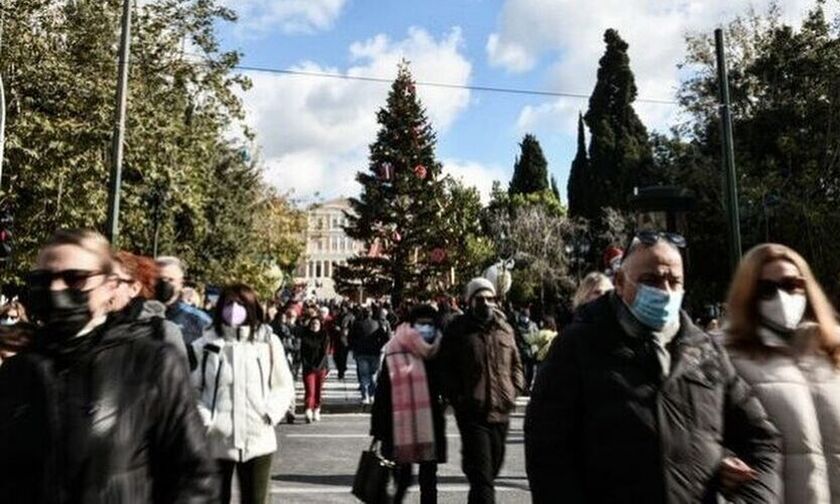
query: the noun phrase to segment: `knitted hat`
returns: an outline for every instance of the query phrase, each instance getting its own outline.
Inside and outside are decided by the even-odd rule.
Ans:
[[[468,303],[479,291],[486,290],[490,291],[495,298],[496,292],[494,285],[488,280],[482,277],[478,277],[471,280],[467,285],[465,291],[465,298]]]
[[[611,246],[604,251],[603,258],[604,266],[607,268],[612,268],[614,261],[620,260],[623,258],[624,252],[623,250],[617,247]]]

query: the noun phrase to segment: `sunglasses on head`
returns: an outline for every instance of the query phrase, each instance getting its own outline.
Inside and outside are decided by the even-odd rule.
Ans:
[[[759,280],[757,286],[757,295],[759,299],[766,300],[772,299],[780,290],[789,294],[800,293],[805,293],[805,283],[804,279],[796,277],[786,277],[776,281],[764,279]]]
[[[89,270],[69,269],[60,271],[38,270],[31,271],[27,276],[27,282],[30,287],[48,289],[52,285],[53,281],[60,278],[68,288],[77,289],[82,288],[89,278],[106,274],[106,272],[99,270],[93,271]]]
[[[677,233],[653,231],[638,231],[632,241],[638,241],[647,246],[652,246],[662,240],[680,249],[685,248],[687,244],[686,239],[681,235]]]

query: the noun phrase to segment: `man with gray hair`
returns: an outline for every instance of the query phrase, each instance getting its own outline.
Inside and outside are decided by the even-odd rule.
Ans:
[[[469,306],[468,312],[455,318],[446,328],[439,353],[442,388],[454,410],[462,442],[462,467],[470,485],[468,504],[494,503],[494,481],[502,467],[509,424],[509,416],[515,406],[515,398],[524,391],[524,376],[513,330],[497,306],[495,286],[485,278],[475,278],[467,284],[465,298]]]
[[[780,439],[748,385],[736,374],[725,352],[680,309],[684,294],[683,262],[679,249],[686,245],[682,236],[642,231],[633,239],[616,277],[615,290],[580,308],[573,323],[555,341],[538,374],[525,419],[526,466],[534,503],[713,503],[721,492],[735,502],[779,502]]]
[[[197,360],[192,350],[192,342],[201,337],[205,329],[211,325],[212,321],[208,315],[199,309],[185,302],[182,298],[186,268],[185,264],[178,257],[163,256],[156,259],[159,272],[159,278],[156,295],[157,300],[167,305],[166,318],[179,326],[184,338],[184,342],[189,352],[190,369],[195,369],[197,365]]]

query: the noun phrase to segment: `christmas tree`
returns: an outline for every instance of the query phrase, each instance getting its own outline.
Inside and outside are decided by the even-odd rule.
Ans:
[[[393,304],[398,307],[403,299],[430,294],[440,273],[448,270],[447,236],[440,232],[441,217],[447,204],[441,166],[435,159],[436,136],[419,99],[407,62],[403,61],[399,66],[398,75],[392,86],[385,107],[378,112],[377,119],[380,126],[376,141],[370,146],[368,171],[358,173],[357,180],[362,186],[360,197],[351,199],[352,211],[348,215],[347,235],[366,244],[366,252],[348,260],[336,273],[336,282],[340,292],[348,293],[361,290],[363,296],[390,295]]]

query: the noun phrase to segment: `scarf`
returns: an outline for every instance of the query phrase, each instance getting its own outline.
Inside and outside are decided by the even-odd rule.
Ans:
[[[439,346],[440,335],[430,344],[425,342],[419,333],[408,324],[403,324],[398,327],[394,336],[387,344],[384,349],[391,385],[391,393],[393,425],[394,458],[397,463],[411,463],[435,460],[436,452],[430,395],[424,361],[436,354]]]

